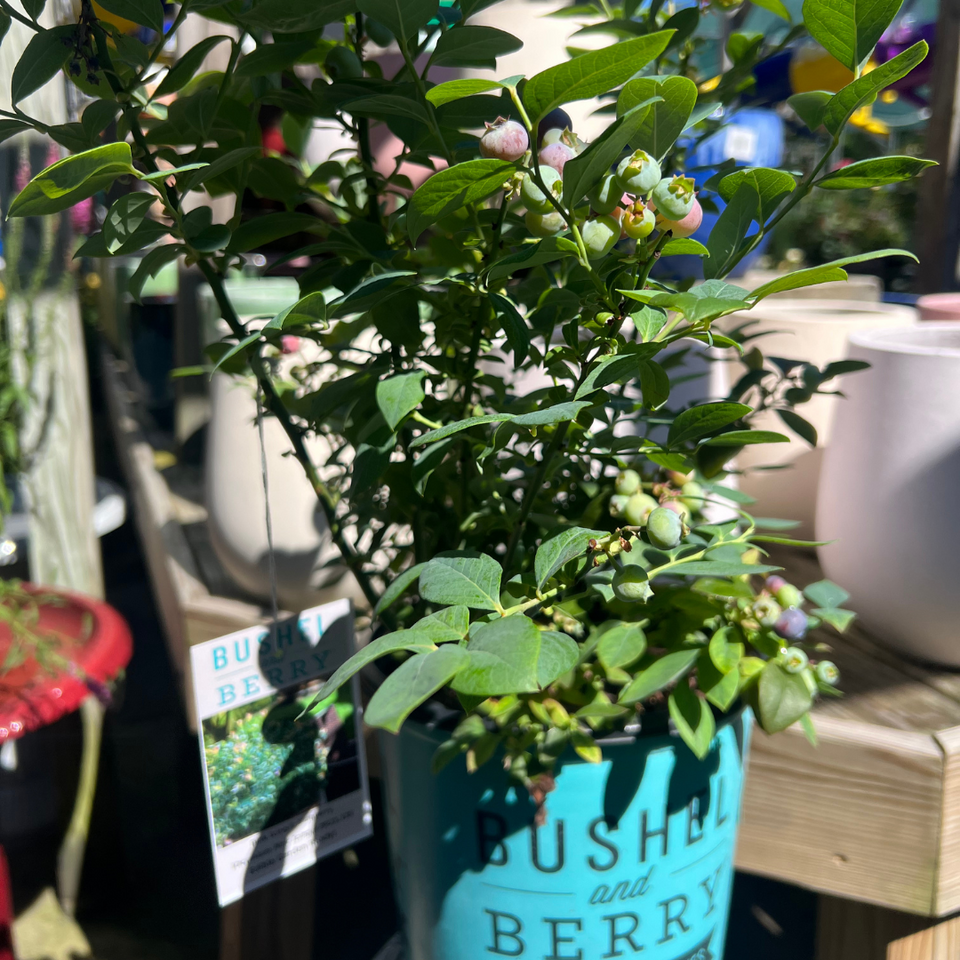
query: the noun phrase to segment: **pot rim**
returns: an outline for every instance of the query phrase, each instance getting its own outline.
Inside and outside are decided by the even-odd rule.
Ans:
[[[928,321],[914,326],[899,328],[870,328],[852,332],[849,337],[850,344],[867,350],[917,356],[941,357],[949,359],[960,359],[960,329],[956,321],[944,321],[938,322]]]
[[[773,322],[786,321],[793,323],[817,323],[842,324],[846,322],[863,322],[864,318],[874,317],[877,321],[901,319],[910,323],[917,323],[919,311],[914,307],[902,304],[853,300],[785,298],[767,298],[751,310],[739,312],[760,319],[768,319]],[[833,317],[828,314],[840,314]]]

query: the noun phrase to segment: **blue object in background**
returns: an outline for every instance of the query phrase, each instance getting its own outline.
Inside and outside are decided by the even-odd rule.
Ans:
[[[744,765],[752,717],[747,710],[723,719],[706,760],[699,761],[677,736],[622,736],[602,743],[604,758],[598,765],[580,761],[571,752],[558,763],[555,789],[545,797],[543,824],[535,824],[536,806],[523,788],[511,785],[495,757],[471,776],[461,757],[433,776],[431,758],[446,735],[408,721],[399,735],[381,734],[387,821],[397,899],[404,922],[409,960],[478,960],[482,957],[555,958],[642,957],[646,960],[723,960]]]
[[[779,167],[783,160],[784,146],[784,122],[775,111],[763,108],[743,108],[730,115],[722,127],[706,139],[688,154],[686,165],[688,169],[705,168],[691,174],[700,189],[713,176],[718,166],[730,157],[743,167]],[[690,277],[703,278],[702,259],[691,254],[666,258],[658,263],[652,275],[662,277]],[[702,224],[692,238],[705,244],[720,214],[704,211]],[[769,238],[765,238],[755,251],[741,261],[733,275],[742,273],[762,254],[769,242]],[[716,194],[710,195],[721,213],[726,204]]]

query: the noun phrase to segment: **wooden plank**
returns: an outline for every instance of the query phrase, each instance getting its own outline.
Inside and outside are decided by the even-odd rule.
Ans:
[[[960,955],[960,918],[954,918],[936,926],[890,943],[886,953],[886,960],[956,960]]]
[[[243,899],[224,908],[221,914],[221,939],[220,960],[312,960],[316,888],[316,866],[248,893]]]
[[[960,726],[937,732],[934,738],[944,753],[944,776],[937,885],[936,915],[941,916],[960,911]],[[960,949],[955,956],[960,958]]]
[[[816,960],[887,960],[889,942],[924,929],[935,921],[905,913],[829,896],[821,896],[818,901]],[[918,954],[910,960],[929,960],[928,956]],[[956,960],[956,954],[949,959]]]
[[[817,890],[921,914],[935,911],[944,755],[930,735],[904,732],[832,717],[818,718],[819,747],[813,748],[796,727],[774,737],[755,731],[746,781],[737,864],[738,868]]]

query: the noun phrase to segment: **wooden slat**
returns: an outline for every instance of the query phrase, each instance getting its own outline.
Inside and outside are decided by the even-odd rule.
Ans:
[[[774,737],[755,731],[747,775],[737,864],[741,869],[846,897],[925,915],[935,911],[944,755],[931,736],[898,731],[852,721],[821,716],[816,723],[820,744],[814,749],[796,727]]]
[[[886,960],[956,960],[960,955],[960,918],[954,918],[936,926],[890,943],[886,955]]]
[[[934,738],[944,753],[944,777],[937,885],[937,899],[934,914],[941,916],[960,911],[960,726],[938,732]],[[955,955],[960,959],[960,949]]]
[[[924,929],[937,921],[888,909],[829,896],[820,896],[818,900],[816,950],[816,960],[888,960],[888,945],[893,941]]]

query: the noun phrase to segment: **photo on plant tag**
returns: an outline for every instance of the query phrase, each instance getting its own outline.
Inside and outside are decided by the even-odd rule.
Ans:
[[[351,688],[344,688],[304,713],[319,684],[307,684],[291,692],[274,695],[203,719],[204,760],[209,786],[216,843],[219,848],[297,817],[319,803],[330,801],[360,789]]]

